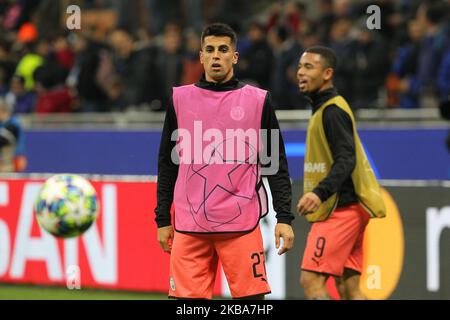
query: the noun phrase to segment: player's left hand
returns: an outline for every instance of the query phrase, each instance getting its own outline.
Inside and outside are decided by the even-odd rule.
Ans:
[[[277,223],[275,227],[275,234],[276,248],[278,249],[280,246],[280,238],[284,239],[283,240],[283,245],[279,251],[278,250],[278,255],[282,255],[283,254],[292,248],[294,244],[294,233],[292,228],[291,225],[283,223]]]
[[[170,224],[169,226],[161,227],[157,229],[157,237],[158,241],[164,252],[170,253],[171,252],[174,235],[173,227]]]
[[[297,206],[297,210],[299,214],[299,215],[303,215],[317,211],[322,203],[320,199],[315,193],[311,192],[308,192],[302,196],[299,201]]]

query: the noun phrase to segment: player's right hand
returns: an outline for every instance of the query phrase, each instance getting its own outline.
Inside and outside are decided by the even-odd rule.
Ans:
[[[157,229],[157,238],[164,252],[170,253],[171,251],[173,238],[174,236],[174,232],[172,227],[171,225],[169,226],[162,227]]]
[[[294,244],[294,233],[292,228],[291,225],[282,223],[277,223],[275,227],[275,234],[276,248],[278,249],[280,246],[280,238],[283,239],[283,245],[279,250],[277,255],[281,255],[293,248]]]
[[[316,194],[312,192],[308,192],[300,198],[298,203],[297,206],[297,210],[300,216],[301,215],[305,215],[309,213],[312,213],[318,210],[321,204],[322,203],[320,199]]]

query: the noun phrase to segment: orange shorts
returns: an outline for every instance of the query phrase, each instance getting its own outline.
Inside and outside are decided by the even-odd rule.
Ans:
[[[207,234],[203,235],[193,234],[175,233],[171,251],[170,264],[170,282],[169,297],[182,298],[196,298],[212,299],[215,279],[217,271],[218,262],[220,259],[233,298],[239,298],[270,293],[270,287],[268,283],[265,267],[263,241],[259,226],[254,230],[246,234]]]
[[[351,269],[361,273],[363,260],[363,239],[365,229],[370,219],[369,215],[361,205],[357,204],[353,204],[348,206],[337,208],[327,220],[313,223],[308,237],[301,268],[306,271],[312,271],[337,276],[341,276],[345,268]]]

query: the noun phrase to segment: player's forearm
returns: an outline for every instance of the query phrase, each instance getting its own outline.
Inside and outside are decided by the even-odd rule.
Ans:
[[[156,216],[155,221],[156,223],[158,228],[165,227],[171,225],[171,222],[170,209],[168,210],[161,210],[159,206],[155,209],[155,212]]]
[[[278,223],[285,223],[290,224],[294,217],[294,216],[291,212],[292,194],[292,190],[289,174],[287,158],[285,153],[284,142],[280,131],[279,135],[278,152],[277,151],[279,167],[276,174],[267,176],[272,195],[273,205]]]
[[[285,223],[290,224],[294,217],[294,216],[291,212],[292,195],[290,178],[289,178],[287,162],[285,155],[284,154],[280,156],[279,167],[277,174],[267,176],[272,196],[273,201],[273,205],[278,223]]]
[[[157,197],[157,206],[155,210],[156,217],[155,221],[157,224],[158,228],[166,226],[171,225],[171,219],[170,210],[173,200],[174,189],[177,177],[178,171],[178,166],[161,170],[158,176]]]
[[[171,143],[164,144],[162,140],[160,149],[158,165],[157,201],[157,207],[155,210],[156,218],[155,220],[159,228],[172,224],[170,222],[170,209],[172,204],[175,185],[178,174],[178,170],[179,166],[173,162],[170,155],[171,153],[171,147],[175,145]]]
[[[338,159],[333,165],[327,177],[320,182],[317,187],[312,190],[320,199],[322,202],[326,201],[329,197],[335,193],[339,192],[343,184],[351,175],[356,164],[356,160],[354,154],[348,154]]]
[[[273,200],[273,205],[278,223],[285,223],[290,224],[294,217],[291,211],[292,194],[288,168],[288,164],[285,151],[283,138],[281,132],[278,121],[276,117],[269,93],[268,92],[264,105],[261,126],[261,128],[267,130],[267,139],[262,141],[264,145],[263,148],[268,156],[273,157],[277,157],[278,168],[276,168],[276,173],[268,175],[267,176]],[[274,130],[276,130],[278,134],[278,142],[276,146],[272,146],[271,140],[271,136]],[[275,163],[272,159],[271,163],[262,165],[265,167],[271,167]]]
[[[176,164],[172,158],[172,151],[176,145],[176,141],[172,140],[172,133],[178,128],[177,120],[172,100],[170,100],[166,114],[160,142],[158,162],[158,174],[157,197],[157,207],[155,211],[156,216],[155,220],[159,228],[170,225],[171,223],[170,209],[173,201],[174,188],[178,174],[178,164]]]
[[[323,116],[323,123],[326,136],[334,161],[327,176],[312,191],[319,197],[322,202],[326,201],[329,197],[340,190],[342,185],[351,175],[356,164],[356,158],[354,137],[352,121],[348,114],[334,104],[325,110]]]

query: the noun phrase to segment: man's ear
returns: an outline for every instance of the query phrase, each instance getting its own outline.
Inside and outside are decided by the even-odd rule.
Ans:
[[[334,72],[335,71],[331,68],[326,68],[324,72],[324,80],[326,80],[327,81],[332,79]]]
[[[199,57],[201,65],[202,64],[204,64],[203,57],[203,53],[201,49],[199,52]]]
[[[233,59],[232,63],[235,64],[237,64],[239,56],[239,54],[236,50],[233,55]]]

